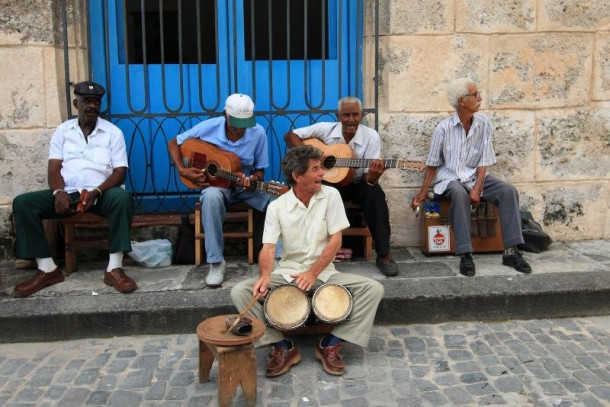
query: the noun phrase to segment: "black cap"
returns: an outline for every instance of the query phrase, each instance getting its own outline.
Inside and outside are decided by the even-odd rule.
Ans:
[[[101,98],[105,93],[104,87],[96,83],[90,81],[86,81],[74,85],[74,94],[87,97],[97,97]]]

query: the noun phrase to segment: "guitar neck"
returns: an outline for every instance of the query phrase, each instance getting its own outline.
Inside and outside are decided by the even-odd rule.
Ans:
[[[376,159],[352,158],[337,158],[334,167],[364,168],[368,168],[371,162]],[[400,159],[378,159],[383,163],[385,168],[389,168],[410,169],[417,163],[413,161]]]
[[[240,178],[237,174],[230,172],[225,170],[219,169],[215,175],[217,177],[223,178],[235,182]],[[265,182],[257,180],[251,182],[252,187],[255,189],[266,191],[265,184]]]

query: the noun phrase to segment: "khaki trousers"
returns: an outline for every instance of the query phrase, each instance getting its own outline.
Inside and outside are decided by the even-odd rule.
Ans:
[[[349,290],[353,298],[353,305],[351,314],[348,320],[334,327],[332,334],[344,340],[364,347],[368,346],[369,339],[377,308],[384,294],[384,288],[380,283],[369,278],[347,273],[339,272],[330,276],[327,283],[341,285]],[[231,291],[232,301],[240,313],[253,297],[253,286],[258,278],[251,278],[237,284]],[[258,347],[284,340],[283,334],[275,328],[268,326],[265,334],[253,344]],[[258,302],[250,309],[249,313],[262,321],[266,322],[263,305]],[[279,285],[287,284],[285,279],[281,275],[271,273],[269,289]],[[314,289],[324,284],[321,280],[317,280]]]

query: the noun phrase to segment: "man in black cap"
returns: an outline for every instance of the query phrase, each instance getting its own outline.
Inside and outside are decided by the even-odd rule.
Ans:
[[[118,127],[99,117],[101,101],[106,89],[93,82],[82,82],[75,85],[73,105],[78,111],[78,117],[67,121],[58,126],[51,139],[48,166],[48,189],[19,195],[12,201],[16,228],[16,257],[20,259],[36,259],[38,271],[33,277],[17,285],[14,290],[15,296],[26,297],[44,288],[65,281],[62,272],[52,259],[49,245],[45,238],[42,220],[66,217],[74,214],[82,191],[87,190],[80,203],[85,213],[89,211],[109,218],[109,262],[104,278],[105,283],[120,292],[129,292],[136,289],[136,283],[124,273],[122,266],[123,252],[131,252],[130,237],[130,228],[133,210],[132,195],[122,187],[128,167],[128,163],[123,133]]]

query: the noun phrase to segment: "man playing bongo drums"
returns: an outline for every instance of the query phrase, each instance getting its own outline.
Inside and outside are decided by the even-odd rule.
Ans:
[[[270,288],[289,283],[306,292],[326,283],[341,285],[352,293],[353,305],[350,319],[336,327],[318,343],[315,353],[327,373],[335,375],[345,374],[345,365],[339,354],[342,342],[346,341],[367,347],[376,311],[384,292],[383,286],[374,280],[356,275],[338,272],[332,262],[336,252],[341,247],[342,230],[348,228],[349,224],[340,195],[336,189],[321,184],[323,174],[320,158],[320,151],[310,146],[299,146],[289,150],[282,162],[282,169],[291,190],[268,205],[263,238],[263,246],[259,258],[260,277],[246,280],[236,285],[231,292],[233,302],[239,310],[243,310],[256,292],[266,296]],[[280,376],[301,360],[301,355],[291,341],[285,340],[281,331],[275,328],[269,327],[263,337],[254,343],[257,347],[272,344],[266,369],[267,377]],[[283,243],[283,251],[278,267],[274,268],[275,247],[280,238]],[[263,306],[257,302],[251,309],[251,313],[261,320],[265,319]]]

